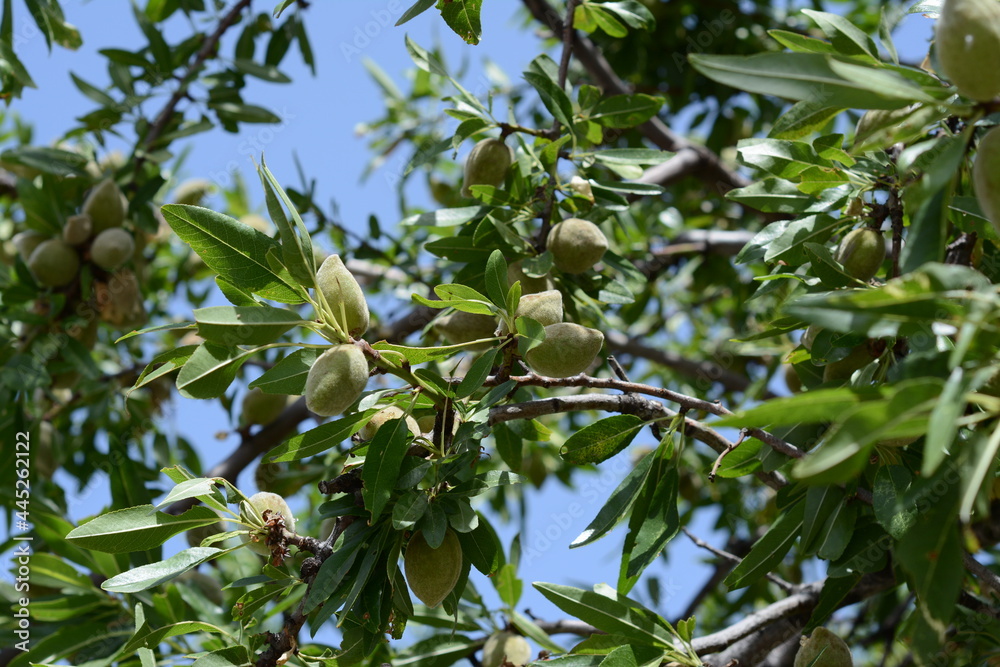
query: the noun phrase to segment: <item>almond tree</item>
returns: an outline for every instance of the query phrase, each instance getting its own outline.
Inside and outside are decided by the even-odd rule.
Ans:
[[[367,124],[373,171],[387,155],[406,153],[398,223],[372,221],[364,237],[316,200],[312,174],[296,187],[259,157],[259,183],[222,186],[225,207],[202,207],[215,184],[200,178],[177,185],[178,153],[196,134],[280,121],[264,100],[244,100],[247,77],[288,84],[282,65],[291,57],[322,68],[308,4],[151,0],[133,11],[147,44],[138,50],[104,49],[108,72],[72,76],[89,107],[54,146],[40,145],[16,116],[5,117],[3,179],[0,417],[9,475],[2,492],[13,530],[5,544],[15,579],[0,588],[12,611],[0,623],[13,637],[2,664],[144,665],[416,664],[703,665],[835,665],[913,665],[986,664],[1000,655],[997,499],[1000,173],[1000,90],[1000,5],[992,0],[932,0],[908,9],[942,20],[928,61],[901,63],[891,36],[908,8],[859,0],[827,12],[767,2],[522,1],[526,29],[539,32],[538,54],[521,74],[473,93],[439,51],[404,36],[414,73],[405,83],[369,66],[385,97],[385,114]],[[568,546],[585,549],[600,538],[623,541],[618,579],[586,589],[535,579],[520,539],[501,541],[496,526],[521,519],[547,478],[583,490],[589,476],[625,458],[623,479],[602,493],[585,530]],[[241,443],[218,462],[203,460],[194,444],[170,433],[165,405],[221,400]],[[714,568],[682,614],[668,619],[660,593],[673,540],[693,540]],[[397,21],[441,21],[479,53],[481,0],[419,1]],[[20,62],[9,1],[0,26],[3,95],[15,112],[33,64]],[[31,19],[50,45],[76,49],[82,40],[55,0],[28,0]],[[109,484],[112,506],[76,526],[66,519],[76,491],[52,481],[57,468],[78,485]],[[533,616],[521,602],[528,585],[563,612],[561,617]],[[690,532],[694,517],[715,517],[724,545]],[[425,183],[437,206],[421,208],[404,197],[412,178]],[[191,33],[171,42],[163,22],[184,14]],[[110,135],[134,138],[128,156],[105,149]],[[237,475],[253,468],[260,495],[237,488]],[[163,543],[184,533],[190,548],[168,551]],[[283,496],[311,509],[295,516]]]

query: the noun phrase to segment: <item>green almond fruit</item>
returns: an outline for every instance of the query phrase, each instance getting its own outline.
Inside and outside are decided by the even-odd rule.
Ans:
[[[264,517],[264,512],[269,510],[272,514],[280,514],[284,521],[285,528],[292,533],[295,529],[295,518],[285,500],[277,494],[268,492],[258,492],[248,499],[251,508],[262,522],[274,516]],[[256,534],[257,540],[254,540],[248,532],[240,535],[241,539],[254,552],[264,556],[270,556],[270,551],[265,540],[266,534],[261,531]]]
[[[501,667],[501,665],[511,665],[515,667],[521,667],[531,661],[531,651],[530,646],[523,636],[509,632],[503,631],[492,634],[486,641],[483,648],[482,667]]]
[[[783,375],[785,383],[790,392],[794,394],[802,393],[802,382],[794,366],[790,364],[783,364]]]
[[[189,584],[202,593],[209,601],[218,606],[222,605],[224,600],[222,587],[218,580],[205,573],[195,570],[189,570],[178,577],[178,580]]]
[[[538,293],[544,291],[554,289],[554,284],[551,278],[547,276],[537,277],[528,276],[523,269],[523,260],[518,260],[508,266],[508,271],[507,273],[508,281],[511,285],[515,282],[521,282],[522,295]]]
[[[16,250],[27,263],[33,252],[42,242],[46,241],[49,237],[35,230],[27,230],[18,233],[13,236],[12,241]]]
[[[448,344],[457,345],[494,337],[497,329],[497,320],[493,316],[456,310],[439,318],[434,325],[434,329]],[[489,345],[484,343],[483,348]]]
[[[127,203],[122,192],[114,180],[109,178],[102,181],[91,190],[82,207],[82,213],[89,216],[92,220],[93,232],[98,233],[107,229],[121,226],[125,219],[127,208]]]
[[[995,0],[945,0],[941,8],[935,31],[936,50],[943,74],[953,83],[963,95],[977,101],[989,101],[1000,95],[1000,67],[995,66],[1000,60],[1000,4]]]
[[[563,321],[563,304],[562,293],[557,290],[549,290],[542,292],[521,296],[514,317],[526,317],[536,320],[545,327]]]
[[[800,647],[796,655],[793,667],[853,667],[853,660],[849,646],[840,637],[823,627],[819,627],[807,638],[803,636],[800,640]]]
[[[546,336],[543,342],[528,351],[524,358],[532,370],[539,375],[556,378],[569,377],[584,372],[593,363],[603,346],[604,336],[602,332],[573,323],[562,323],[550,324],[544,328]]]
[[[124,329],[138,328],[144,325],[149,318],[144,306],[143,296],[135,273],[128,269],[122,269],[113,274],[107,283],[100,282],[96,283],[97,300],[99,312],[102,320],[117,328]]]
[[[39,284],[49,287],[61,287],[69,284],[78,276],[80,267],[79,256],[74,248],[60,239],[48,239],[39,244],[31,254],[27,262],[28,267]]]
[[[274,227],[270,221],[258,214],[247,214],[240,217],[238,221],[262,233],[269,235],[273,235],[274,231]]]
[[[488,138],[480,141],[475,145],[465,161],[462,195],[466,197],[471,196],[470,187],[474,185],[488,185],[497,187],[503,184],[507,173],[512,163],[512,156],[509,148],[502,139]]]
[[[861,344],[855,348],[844,358],[826,365],[824,368],[823,377],[823,382],[845,381],[849,380],[854,372],[871,362],[873,358],[870,352],[867,344]]]
[[[438,548],[432,548],[426,541],[422,532],[418,531],[409,540],[404,557],[404,570],[407,583],[410,589],[419,600],[429,607],[437,607],[452,592],[461,574],[463,563],[463,553],[457,536],[452,529],[448,528],[442,543]]]
[[[359,431],[359,437],[365,441],[370,440],[374,438],[379,429],[387,422],[396,419],[405,418],[405,422],[409,431],[414,435],[421,435],[421,430],[416,420],[411,416],[406,414],[402,409],[397,406],[389,406],[377,412],[373,416]]]
[[[90,250],[90,257],[93,262],[102,268],[110,271],[116,269],[131,259],[135,251],[135,243],[131,234],[124,229],[117,227],[104,230],[95,237]]]
[[[316,279],[317,289],[321,291],[326,302],[340,325],[351,337],[358,338],[368,330],[370,314],[362,289],[353,275],[345,266],[339,255],[333,254],[324,260],[317,273]]]
[[[572,274],[583,273],[593,268],[603,257],[609,246],[607,239],[598,226],[589,221],[576,218],[569,218],[558,223],[551,228],[547,240],[547,248],[552,255],[554,265],[562,272]]]
[[[172,202],[177,204],[192,205],[198,206],[202,204],[204,198],[215,191],[215,184],[206,179],[197,178],[187,180],[178,185],[173,193]]]
[[[976,195],[983,212],[992,223],[995,229],[1000,233],[1000,127],[995,127],[984,136],[979,143],[973,166],[973,179]]]
[[[273,394],[265,393],[258,387],[249,390],[244,396],[241,405],[240,423],[247,425],[265,425],[270,423],[280,416],[288,403],[288,396],[283,394]]]
[[[65,242],[73,246],[81,245],[87,241],[91,236],[93,231],[93,226],[92,221],[88,215],[80,214],[68,217],[63,228],[62,237]]]
[[[227,532],[227,528],[221,520],[217,522],[206,526],[202,526],[187,531],[185,535],[187,541],[190,547],[196,547],[200,546],[204,540],[217,534]]]
[[[863,282],[867,282],[872,279],[881,267],[886,255],[884,238],[881,233],[869,228],[860,228],[850,232],[842,239],[835,256],[836,261],[843,265],[846,273]]]
[[[306,382],[305,394],[307,408],[315,414],[328,417],[340,414],[352,405],[364,390],[369,378],[368,363],[363,352],[354,344],[343,344],[331,347],[316,359],[309,371]]]

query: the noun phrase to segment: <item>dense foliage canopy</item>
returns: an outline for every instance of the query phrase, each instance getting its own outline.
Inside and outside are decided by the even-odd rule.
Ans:
[[[414,68],[403,82],[367,64],[384,97],[384,114],[365,123],[373,174],[390,154],[408,156],[398,182],[400,220],[371,219],[363,236],[316,197],[316,179],[337,178],[338,197],[351,197],[350,175],[273,173],[259,154],[259,184],[180,179],[183,151],[198,135],[281,121],[269,99],[249,99],[247,80],[294,85],[282,69],[297,58],[318,69],[336,45],[311,43],[310,2],[149,0],[132,8],[146,43],[139,50],[101,49],[107,71],[73,73],[83,113],[49,146],[16,111],[34,64],[19,60],[12,0],[5,0],[0,33],[1,92],[9,105],[1,133],[0,416],[10,571],[1,626],[13,639],[0,655],[2,665],[308,664],[487,665],[542,660],[561,665],[793,665],[802,635],[847,640],[857,665],[984,665],[1000,656],[998,469],[1000,442],[1000,238],[1000,89],[981,100],[933,46],[924,62],[900,62],[892,35],[907,13],[937,19],[941,3],[854,2],[522,0],[522,30],[538,33],[537,54],[523,73],[496,73],[473,88],[439,50],[386,26],[390,39],[404,40]],[[618,580],[584,588],[536,579],[520,538],[498,528],[523,522],[543,485],[559,485],[587,497],[587,529],[544,555],[621,540]],[[218,400],[231,416],[230,428],[241,442],[217,464],[169,427],[170,404]],[[435,20],[461,36],[472,59],[482,50],[481,0],[421,1],[392,15],[399,23]],[[662,593],[673,542],[691,539],[713,567],[677,618],[668,618]],[[50,45],[74,50],[83,40],[55,0],[26,0],[30,18]],[[106,484],[111,505],[76,525],[68,519],[76,489]],[[961,30],[1000,35],[1000,2],[951,0],[997,16]],[[529,585],[562,613],[535,617],[520,604]],[[999,50],[991,61],[966,60],[974,81],[1000,62]],[[587,484],[616,461],[621,472],[609,486]],[[433,207],[410,202],[414,182],[425,188]],[[262,495],[235,484],[249,468]],[[131,142],[127,155],[107,149],[112,136]],[[184,16],[186,34],[164,29]]]

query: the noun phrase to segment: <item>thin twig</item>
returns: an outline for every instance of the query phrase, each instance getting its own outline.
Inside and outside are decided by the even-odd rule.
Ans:
[[[682,527],[683,532],[695,545],[708,551],[719,557],[727,560],[735,564],[741,563],[743,559],[738,556],[716,548],[692,534],[686,527]],[[790,594],[796,592],[797,588],[796,586],[769,572],[766,577],[786,592]]]

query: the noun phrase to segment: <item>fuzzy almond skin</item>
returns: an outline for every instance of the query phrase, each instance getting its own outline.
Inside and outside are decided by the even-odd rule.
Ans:
[[[305,393],[307,409],[320,416],[332,416],[340,414],[353,404],[364,390],[369,377],[368,364],[363,352],[354,344],[340,344],[332,347],[322,354],[313,364],[307,376]]]
[[[850,649],[846,643],[840,637],[823,627],[819,627],[807,638],[803,637],[800,641],[800,648],[796,655],[793,667],[853,667],[853,660]]]
[[[201,204],[205,197],[215,191],[215,186],[210,180],[197,178],[187,180],[179,184],[173,193],[172,203],[197,206]]]
[[[510,284],[520,281],[523,295],[538,293],[544,291],[554,289],[554,284],[551,278],[547,276],[537,278],[529,276],[523,271],[523,261],[519,260],[507,266],[508,268],[507,277]]]
[[[823,377],[823,382],[843,382],[849,380],[855,371],[861,368],[871,362],[873,358],[868,348],[867,344],[861,344],[855,348],[844,358],[826,365],[824,368]]]
[[[1000,234],[1000,127],[995,127],[984,136],[979,144],[973,167],[973,179],[976,195],[981,208]]]
[[[126,207],[122,192],[116,183],[110,178],[102,181],[91,190],[82,207],[82,213],[91,217],[94,233],[98,233],[107,229],[121,226],[124,221],[126,213]]]
[[[93,229],[93,225],[89,216],[82,214],[68,217],[62,233],[63,240],[70,245],[81,245],[89,239],[92,234]]]
[[[881,233],[869,228],[860,228],[852,231],[843,238],[839,246],[835,259],[844,266],[846,273],[863,282],[867,282],[873,278],[881,266],[885,258],[885,242]]]
[[[557,290],[548,290],[539,293],[522,296],[518,304],[515,317],[528,317],[537,321],[545,327],[563,321],[563,304],[562,293]]]
[[[240,422],[247,425],[265,425],[273,421],[282,413],[288,402],[288,396],[281,394],[271,394],[263,392],[260,388],[253,388],[244,395],[241,406]]]
[[[404,558],[404,570],[407,583],[410,589],[419,600],[429,607],[437,607],[452,591],[460,576],[463,563],[462,549],[456,534],[449,527],[441,545],[436,549],[431,548],[425,540],[422,532],[418,531],[410,538]]]
[[[500,667],[505,661],[516,667],[521,667],[531,661],[531,649],[527,641],[519,634],[503,631],[491,635],[484,644],[482,662],[483,667]]]
[[[1000,4],[995,0],[945,0],[935,30],[936,48],[942,71],[963,95],[977,101],[990,101],[1000,93],[1000,67],[995,66],[1000,60]]]
[[[534,372],[543,376],[558,378],[569,377],[584,372],[593,363],[603,346],[604,336],[602,332],[573,323],[557,323],[545,327],[546,340],[526,353],[525,360]]]
[[[338,255],[332,254],[324,260],[317,273],[316,279],[317,289],[321,290],[334,315],[349,335],[357,339],[368,330],[370,316],[366,300],[359,284]],[[340,312],[343,305],[343,316]]]
[[[48,238],[48,237],[34,230],[25,230],[14,235],[12,241],[17,251],[21,256],[26,263],[36,248]]]
[[[131,259],[135,251],[135,243],[131,234],[124,229],[116,227],[104,230],[97,235],[91,246],[90,255],[93,262],[102,268],[110,271],[116,269]]]
[[[405,422],[409,431],[415,435],[420,435],[421,431],[416,420],[411,416],[406,414],[402,409],[397,406],[389,406],[375,413],[369,422],[368,422],[359,430],[359,437],[366,441],[374,438],[379,429],[387,422],[396,419],[405,418]]]
[[[602,259],[609,246],[607,239],[598,226],[589,221],[576,218],[568,218],[551,227],[547,240],[547,247],[552,255],[554,264],[562,273],[579,274],[589,270]]]
[[[35,278],[41,285],[49,287],[62,287],[73,281],[79,273],[80,263],[79,257],[75,249],[60,239],[48,239],[39,244],[33,251],[27,262],[28,267]]]
[[[457,345],[485,338],[493,338],[497,328],[497,321],[493,316],[456,310],[449,314],[439,318],[433,328],[448,344]]]
[[[462,195],[466,197],[471,196],[470,187],[474,185],[488,185],[497,187],[503,184],[507,173],[512,163],[511,151],[502,139],[488,138],[480,141],[475,145],[465,161]]]
[[[248,499],[249,503],[256,511],[258,517],[263,521],[263,514],[265,510],[280,514],[283,518],[286,529],[293,533],[295,529],[295,518],[285,500],[277,494],[268,492],[258,492]],[[248,544],[249,548],[256,553],[265,556],[270,555],[270,551],[263,540],[253,541],[247,532],[240,535],[243,542]]]

